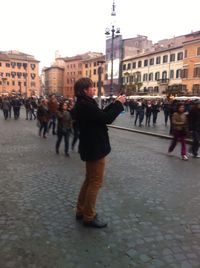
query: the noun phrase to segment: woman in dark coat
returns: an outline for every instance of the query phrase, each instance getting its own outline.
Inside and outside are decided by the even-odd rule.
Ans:
[[[47,138],[46,133],[47,133],[47,129],[50,116],[50,115],[47,104],[47,100],[45,99],[44,99],[40,102],[42,103],[38,106],[37,113],[37,117],[39,124],[39,136],[43,136],[43,138]],[[43,134],[42,133],[43,131]]]
[[[76,218],[79,219],[83,218],[84,225],[91,227],[102,228],[108,226],[105,222],[100,220],[95,211],[96,200],[98,192],[103,182],[103,177],[105,165],[105,158],[111,150],[108,134],[108,129],[106,124],[111,124],[120,113],[124,110],[123,105],[125,99],[123,96],[119,96],[114,103],[112,103],[103,110],[99,108],[96,102],[93,98],[95,91],[92,80],[88,78],[81,78],[76,82],[74,87],[75,91],[75,96],[77,97],[77,101],[75,105],[76,114],[80,132],[80,137],[79,150],[81,159],[86,162],[86,177],[79,194],[77,205]]]
[[[72,120],[70,112],[66,109],[68,109],[68,105],[65,101],[64,103],[61,103],[58,110],[56,116],[57,114],[57,136],[56,149],[56,153],[59,154],[59,149],[62,139],[63,138],[64,138],[65,148],[65,155],[69,157],[69,139],[72,127]]]

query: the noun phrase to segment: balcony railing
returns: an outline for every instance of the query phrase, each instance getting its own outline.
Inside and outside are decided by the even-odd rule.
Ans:
[[[169,79],[167,78],[163,78],[165,79],[161,79],[157,80],[157,81],[159,85],[168,85],[169,83]]]

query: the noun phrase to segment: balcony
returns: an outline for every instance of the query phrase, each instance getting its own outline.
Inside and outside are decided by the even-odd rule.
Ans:
[[[158,84],[161,85],[168,85],[169,83],[169,79],[168,78],[165,78],[157,80]]]

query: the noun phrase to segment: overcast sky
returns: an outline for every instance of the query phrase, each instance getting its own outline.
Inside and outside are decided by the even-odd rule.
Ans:
[[[56,49],[63,56],[70,56],[90,51],[101,52],[105,53],[105,27],[111,27],[111,11],[113,0],[29,0],[0,0],[0,11],[1,9],[0,22],[1,27],[0,34],[0,50],[17,50],[34,55],[37,59],[41,61],[41,67],[50,65],[54,61]],[[176,0],[115,0],[116,4],[116,18],[115,25],[120,27],[123,38],[131,38],[138,34],[145,35],[154,42],[163,39],[185,34],[194,31],[200,30],[200,0],[192,0],[188,1]]]

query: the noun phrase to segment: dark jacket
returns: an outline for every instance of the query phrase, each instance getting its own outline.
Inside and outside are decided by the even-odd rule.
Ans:
[[[196,108],[194,108],[190,111],[188,116],[189,124],[189,130],[193,131],[197,131],[200,132],[200,109],[199,109],[195,107]]]
[[[57,126],[57,132],[60,133],[65,133],[70,130],[71,130],[72,126],[72,120],[71,115],[69,111],[57,111],[57,117],[58,121]]]
[[[111,124],[115,119],[124,109],[122,104],[118,101],[114,102],[109,105],[103,110],[99,109],[97,104],[95,100],[89,97],[85,96],[78,97],[75,105],[76,113],[77,120],[80,132],[80,139],[79,148],[80,156],[83,161],[95,161],[100,159],[106,156],[111,150],[108,133],[108,129],[106,124]]]

